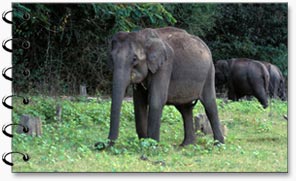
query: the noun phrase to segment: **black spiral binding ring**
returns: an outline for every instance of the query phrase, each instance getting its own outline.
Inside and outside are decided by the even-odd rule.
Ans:
[[[7,68],[4,68],[2,71],[2,76],[6,79],[12,81],[13,81],[13,78],[6,75],[6,72],[11,69],[13,68],[11,67]],[[25,78],[29,76],[30,74],[30,70],[26,68],[26,69],[23,70],[23,75]]]
[[[13,50],[8,48],[7,46],[6,48],[6,43],[12,40],[17,41],[22,41],[21,47],[24,49],[29,49],[30,47],[30,42],[27,40],[20,38],[11,38],[13,39],[4,40],[2,43],[2,45],[3,49],[7,51],[12,53]]]
[[[13,81],[13,78],[6,75],[6,71],[12,69],[12,67],[8,67],[10,68],[5,68],[2,70],[2,74],[4,78],[8,80]]]
[[[5,164],[12,166],[15,165],[13,163],[6,160],[6,156],[10,155],[8,154],[13,154],[17,153],[22,155],[23,156],[23,160],[26,162],[29,161],[30,158],[28,154],[24,154],[20,152],[10,152],[6,154],[5,153],[2,155],[2,159]]]
[[[9,10],[11,11],[4,11],[2,15],[2,17],[3,21],[9,24],[13,24],[13,22],[12,21],[7,19],[6,16],[7,14],[12,13],[13,10]],[[19,11],[23,12],[23,14],[22,18],[26,21],[28,21],[31,17],[29,13],[20,9],[16,9]]]
[[[30,42],[24,39],[20,38],[11,38],[13,39],[3,40],[2,45],[3,49],[7,51],[12,53],[14,51],[6,46],[6,45],[9,41],[13,40],[14,41],[21,41],[21,47],[24,49],[29,49],[30,47]],[[29,161],[30,158],[28,154],[24,154],[20,152],[9,152],[8,154],[4,153],[2,156],[2,161],[6,164],[10,166],[11,166],[15,165],[13,163],[6,160],[6,157],[11,154],[18,154],[22,155],[25,162]],[[2,130],[3,134],[11,138],[13,137],[13,134],[7,133],[6,128],[10,126],[17,125],[23,127],[23,132],[25,133],[29,132],[29,128],[26,126],[19,124],[11,124],[7,125],[3,125]],[[14,96],[17,97],[21,97],[23,98],[23,102],[25,105],[29,104],[29,99],[21,96],[15,95],[10,95],[12,96],[3,97],[2,102],[2,103],[5,107],[9,109],[13,109],[13,106],[7,104],[6,101],[9,98]],[[7,11],[3,12],[2,17],[3,21],[9,24],[13,24],[14,23],[6,18],[7,14],[12,13],[13,10],[9,10],[11,11]],[[11,69],[13,68],[11,67],[7,68],[4,68],[2,72],[3,77],[9,81],[13,81],[13,78],[6,75],[6,72]],[[23,12],[23,14],[22,18],[26,21],[30,19],[31,18],[30,14],[25,11],[18,8],[15,10]],[[29,76],[31,72],[27,69],[26,68],[23,72],[24,77],[25,76]]]
[[[30,75],[30,70],[26,68],[26,69],[23,70],[23,74],[26,78],[27,77]]]
[[[23,131],[24,133],[28,133],[29,132],[29,128],[28,127],[21,124],[7,124],[9,125],[4,126],[6,125],[3,125],[2,130],[3,134],[9,137],[13,138],[13,134],[8,133],[6,130],[6,128],[13,125],[17,125],[23,127]]]
[[[22,96],[16,95],[9,95],[11,96],[3,97],[2,102],[2,103],[5,107],[9,109],[13,109],[13,106],[7,104],[6,101],[8,98],[13,97],[19,97],[23,98],[23,104],[27,105],[28,103],[29,105],[29,99]]]

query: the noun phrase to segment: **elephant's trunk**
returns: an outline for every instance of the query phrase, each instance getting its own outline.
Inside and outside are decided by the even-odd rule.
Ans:
[[[122,102],[125,94],[126,89],[129,84],[129,74],[122,69],[115,69],[113,73],[113,77],[112,94],[111,114],[110,119],[110,129],[108,138],[113,141],[117,139],[118,137],[119,127],[120,115]]]

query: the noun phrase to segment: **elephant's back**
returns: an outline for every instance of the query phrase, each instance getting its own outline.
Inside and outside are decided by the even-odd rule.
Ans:
[[[211,52],[207,46],[202,40],[195,36],[189,34],[185,32],[175,32],[171,34],[166,34],[167,39],[166,42],[171,46],[174,51],[173,70],[172,79],[178,79],[183,78],[186,80],[195,77],[199,82],[203,82],[209,71],[212,65],[213,65]]]
[[[231,67],[232,73],[233,74],[234,72],[237,76],[239,74],[242,75],[249,75],[250,77],[254,77],[251,79],[261,76],[261,74],[268,74],[269,76],[269,73],[265,65],[259,61],[251,59],[243,58],[239,59],[232,59]]]
[[[212,61],[212,55],[210,50],[204,41],[199,38],[198,36],[192,35],[188,33],[184,30],[173,27],[164,27],[166,28],[162,28],[156,29],[161,39],[168,43],[172,48],[174,51],[176,59],[174,60],[179,61],[185,61],[189,59],[191,61],[192,57],[196,61]]]

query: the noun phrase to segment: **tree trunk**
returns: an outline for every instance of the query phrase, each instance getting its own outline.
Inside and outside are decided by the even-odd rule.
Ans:
[[[19,125],[20,124],[28,128],[29,130],[26,134],[30,135],[31,136],[41,136],[42,134],[42,123],[40,118],[39,117],[35,117],[28,115],[25,114],[21,116]],[[22,127],[19,127],[16,132],[19,133],[24,133]]]

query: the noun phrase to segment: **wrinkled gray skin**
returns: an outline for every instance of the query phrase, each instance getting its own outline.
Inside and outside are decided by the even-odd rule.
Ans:
[[[267,69],[263,64],[258,61],[250,59],[242,58],[236,58],[238,59],[222,60],[218,60],[215,64],[216,74],[215,72],[216,85],[219,86],[222,84],[226,84],[228,88],[228,98],[234,101],[236,101],[242,97],[252,95],[256,97],[265,109],[268,105],[268,97],[269,75]]]
[[[286,99],[285,81],[284,77],[283,77],[282,73],[278,67],[277,66],[270,63],[269,62],[261,61],[266,67],[268,71],[270,76],[269,89],[269,96],[273,98],[277,98],[278,97],[283,101],[287,100]]]
[[[219,128],[220,124],[218,116],[214,83],[214,79],[215,71],[210,50],[204,42],[197,37],[189,34],[183,30],[171,27],[156,29],[144,29],[140,31],[131,33],[121,32],[115,34],[112,40],[111,53],[114,67],[113,74],[111,117],[109,137],[110,142],[108,146],[112,146],[118,137],[121,107],[124,96],[128,85],[133,84],[133,95],[136,129],[139,138],[151,138],[157,141],[160,139],[160,122],[164,105],[174,105],[181,114],[183,119],[185,136],[181,145],[186,145],[194,143],[195,139],[193,125],[193,118],[192,111],[197,99],[200,100],[204,107],[211,124],[214,134],[214,139],[224,144],[224,138]]]

